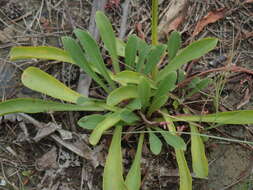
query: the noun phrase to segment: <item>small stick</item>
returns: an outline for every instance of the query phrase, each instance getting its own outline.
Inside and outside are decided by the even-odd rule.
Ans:
[[[229,67],[226,66],[218,68],[208,70],[192,76],[186,79],[180,83],[179,83],[177,87],[180,88],[184,87],[187,84],[191,81],[196,77],[198,77],[206,75],[213,72],[225,71],[242,72],[252,75],[253,75],[253,71],[250,70],[242,67],[235,66],[231,66]]]
[[[125,36],[127,28],[127,20],[129,12],[130,6],[130,0],[126,0],[123,5],[123,14],[122,16],[120,29],[119,36],[120,39],[123,39]]]
[[[73,152],[79,156],[83,158],[87,158],[87,156],[85,156],[85,154],[76,147],[70,143],[67,142],[61,139],[61,138],[54,134],[51,134],[50,137],[55,140],[55,141],[63,146]],[[43,123],[41,123],[30,116],[26,114],[22,113],[17,114],[19,115],[30,122],[36,127],[39,129],[43,128]]]

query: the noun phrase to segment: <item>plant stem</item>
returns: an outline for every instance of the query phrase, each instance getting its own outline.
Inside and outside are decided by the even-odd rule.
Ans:
[[[152,16],[151,14],[152,19],[151,34],[152,41],[152,45],[157,45],[158,43],[158,0],[152,0]],[[158,70],[157,65],[152,72],[152,79],[155,80],[156,80],[156,77],[158,73]]]
[[[158,31],[157,33],[158,28],[157,30],[158,26],[157,28],[158,22],[158,0],[152,0],[152,29],[151,27],[152,31],[152,45],[157,45],[158,43]]]

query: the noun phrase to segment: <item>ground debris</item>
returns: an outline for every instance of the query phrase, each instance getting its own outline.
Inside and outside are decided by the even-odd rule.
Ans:
[[[227,11],[227,9],[226,8],[223,8],[213,11],[210,12],[203,18],[198,22],[192,35],[192,36],[196,36],[198,34],[203,30],[205,26],[211,23],[213,23],[223,18],[225,15]]]
[[[185,10],[187,7],[188,0],[172,0],[169,4],[168,8],[166,10],[158,27],[159,35],[160,38],[162,38],[165,36],[167,36],[170,31],[173,30],[177,29],[184,19],[185,15]]]
[[[56,147],[53,147],[51,150],[44,154],[41,158],[37,159],[35,165],[36,165],[36,169],[39,171],[43,171],[49,169],[58,169],[59,167],[58,163],[57,162],[57,151]]]

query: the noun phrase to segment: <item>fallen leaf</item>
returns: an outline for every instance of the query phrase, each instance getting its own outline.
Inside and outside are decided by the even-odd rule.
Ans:
[[[49,123],[45,126],[44,127],[39,129],[37,133],[33,139],[35,142],[39,142],[42,139],[50,135],[56,131],[56,130],[60,128],[61,127],[55,124],[50,122],[51,123]]]
[[[244,35],[245,39],[252,37],[253,37],[253,31],[251,32],[247,32],[244,34],[245,36]]]
[[[167,34],[174,30],[178,30],[177,29],[183,21],[184,19],[184,15],[180,14],[182,15],[180,15],[171,22],[168,27],[166,31]]]
[[[171,0],[169,6],[166,11],[162,17],[158,27],[158,35],[160,39],[165,38],[167,38],[167,36],[172,30],[176,30],[184,20],[187,14],[188,4],[189,6],[188,0]]]
[[[247,0],[243,3],[253,3],[253,0]]]
[[[37,159],[35,165],[36,165],[36,169],[39,171],[43,171],[49,169],[58,169],[59,166],[57,162],[57,151],[56,147],[53,147],[50,151],[44,154],[41,158]]]
[[[224,14],[228,11],[227,10],[226,8],[223,8],[213,11],[210,12],[203,18],[198,22],[192,35],[192,36],[196,36],[198,34],[203,30],[205,26],[211,23],[215,23],[217,21],[221,19],[226,15]]]
[[[138,36],[139,37],[144,40],[145,40],[145,35],[143,31],[142,24],[141,23],[137,23],[135,27],[136,27],[136,29]]]
[[[120,4],[120,0],[109,0],[105,7],[105,8],[109,8],[110,9],[115,7],[118,8]]]

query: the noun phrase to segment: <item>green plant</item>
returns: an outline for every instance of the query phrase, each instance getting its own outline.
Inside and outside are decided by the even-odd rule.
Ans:
[[[22,83],[28,88],[70,103],[64,103],[28,98],[23,98],[8,100],[0,104],[0,116],[5,114],[21,112],[30,113],[35,113],[53,111],[90,111],[94,114],[84,116],[78,121],[78,125],[92,131],[89,140],[92,145],[96,145],[104,133],[111,128],[115,127],[104,170],[103,179],[103,190],[139,190],[141,183],[141,170],[140,163],[144,134],[148,134],[148,138],[151,151],[155,154],[159,154],[162,148],[162,140],[157,136],[158,132],[166,143],[174,147],[180,175],[180,190],[192,190],[192,178],[184,154],[186,147],[184,140],[179,136],[175,126],[177,120],[189,123],[191,134],[192,167],[196,177],[203,178],[208,177],[208,162],[206,158],[204,145],[196,122],[208,122],[222,124],[246,124],[253,123],[253,110],[224,112],[204,115],[190,115],[189,109],[180,110],[189,115],[173,116],[173,107],[168,103],[172,101],[181,104],[177,97],[171,93],[177,86],[177,82],[180,78],[181,66],[204,55],[216,47],[217,39],[207,38],[194,42],[181,50],[181,38],[179,32],[173,32],[170,36],[167,44],[157,44],[157,1],[153,0],[152,45],[149,45],[144,41],[134,35],[129,36],[126,44],[117,39],[108,18],[101,12],[96,13],[96,22],[104,45],[112,60],[112,71],[106,67],[98,45],[88,32],[75,28],[74,33],[78,41],[70,37],[62,37],[64,50],[53,47],[13,47],[10,53],[10,59],[15,60],[33,58],[62,61],[77,65],[85,71],[108,96],[104,99],[85,97],[67,87],[62,83],[38,68],[30,67],[25,70],[22,75]],[[121,145],[122,130],[127,127],[133,127],[137,131],[141,125],[141,128],[135,159],[125,179],[123,173]],[[191,95],[204,88],[209,81],[202,82],[197,80],[189,86]],[[119,56],[124,58],[124,65],[119,63]],[[163,67],[159,66],[162,61],[169,63]],[[159,127],[166,126],[166,130]],[[168,60],[164,61],[167,55]]]

